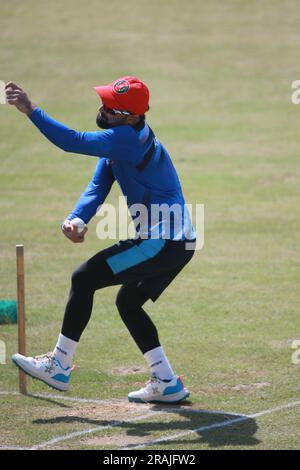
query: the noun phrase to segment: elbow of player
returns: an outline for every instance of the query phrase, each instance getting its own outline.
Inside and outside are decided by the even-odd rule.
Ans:
[[[73,146],[72,146],[67,142],[63,142],[59,144],[59,148],[64,151],[70,153],[74,153],[74,149]]]
[[[63,151],[71,153],[76,153],[76,149],[78,146],[78,133],[75,131],[70,129],[60,141],[59,146]]]

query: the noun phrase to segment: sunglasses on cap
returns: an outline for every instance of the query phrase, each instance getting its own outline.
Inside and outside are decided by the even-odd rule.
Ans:
[[[131,115],[131,113],[127,111],[114,109],[112,108],[108,108],[107,106],[103,106],[104,110],[108,113],[115,115],[120,115],[118,114],[125,115]]]

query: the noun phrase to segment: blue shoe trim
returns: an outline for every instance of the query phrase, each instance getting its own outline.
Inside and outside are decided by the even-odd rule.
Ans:
[[[170,387],[166,387],[163,393],[163,396],[173,394],[180,392],[183,388],[182,384],[178,378],[175,386]]]
[[[57,380],[57,381],[65,383],[68,383],[70,379],[70,375],[68,376],[67,376],[63,374],[56,374],[56,375],[51,377],[51,379]]]
[[[128,397],[128,401],[130,402],[141,403],[160,404],[167,405],[172,404],[176,404],[180,403],[185,400],[190,396],[190,393],[188,391],[183,397],[177,400],[171,401],[170,402],[161,400],[155,400],[145,401],[139,398],[136,398]]]
[[[62,367],[62,366],[58,358],[57,359],[55,355],[54,357],[55,361],[57,362],[59,366],[62,370],[66,371],[70,370],[71,367],[69,366],[65,367],[67,368]]]
[[[141,400],[143,399],[137,398],[128,397],[128,401],[130,402],[141,403],[145,403],[145,401]]]
[[[190,394],[188,391],[183,397],[177,400],[172,401],[154,400],[148,403],[166,404],[164,405],[173,404],[177,404],[187,399],[190,395]]]

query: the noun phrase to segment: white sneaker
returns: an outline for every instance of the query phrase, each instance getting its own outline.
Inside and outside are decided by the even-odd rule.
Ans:
[[[145,387],[137,391],[132,392],[128,394],[128,399],[130,402],[143,403],[152,402],[175,403],[185,400],[190,394],[183,384],[182,380],[179,376],[175,376],[172,380],[168,381],[164,381],[160,379],[153,375],[150,380],[147,382]]]
[[[72,367],[63,368],[58,360],[51,351],[46,354],[34,357],[27,357],[20,354],[13,354],[12,359],[13,363],[27,374],[34,378],[39,379],[51,387],[61,391],[67,391],[69,387],[70,374],[71,374]]]

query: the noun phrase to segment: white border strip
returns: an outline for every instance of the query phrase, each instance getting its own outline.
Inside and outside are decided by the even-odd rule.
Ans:
[[[279,411],[286,409],[295,407],[300,405],[300,401],[290,403],[270,409],[248,415],[240,416],[240,418],[237,418],[206,426],[205,426],[184,432],[173,435],[160,438],[150,441],[144,443],[136,446],[126,447],[120,448],[120,450],[132,450],[139,449],[157,444],[158,443],[166,442],[179,439],[188,435],[189,434],[202,432],[218,428],[225,427],[245,421],[251,419],[263,416],[274,412]]]

